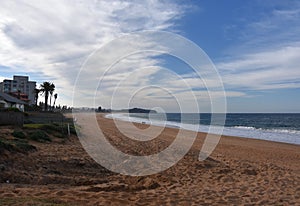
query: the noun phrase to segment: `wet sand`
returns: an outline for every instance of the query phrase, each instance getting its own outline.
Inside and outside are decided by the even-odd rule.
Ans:
[[[172,167],[160,173],[141,177],[132,177],[111,172],[95,162],[85,151],[76,136],[72,136],[66,140],[55,139],[50,143],[43,143],[31,142],[39,150],[27,154],[4,151],[0,157],[0,205],[258,205],[300,205],[300,146],[252,139],[223,136],[213,153],[204,161],[199,161],[198,156],[205,137],[205,133],[198,133],[198,137],[187,155]],[[143,142],[131,141],[117,130],[112,120],[103,118],[99,114],[98,119],[100,126],[106,137],[115,147],[126,153],[136,155],[148,155],[156,151],[161,151],[173,142],[179,130],[172,128],[165,128],[160,136],[153,140]],[[149,126],[142,124],[134,124],[141,129]],[[1,129],[1,134],[10,133],[9,129]]]

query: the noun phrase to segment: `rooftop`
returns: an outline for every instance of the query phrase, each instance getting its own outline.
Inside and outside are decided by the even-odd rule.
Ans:
[[[26,104],[26,102],[20,100],[8,94],[1,92],[0,93],[0,99],[3,99],[8,102],[20,104]]]

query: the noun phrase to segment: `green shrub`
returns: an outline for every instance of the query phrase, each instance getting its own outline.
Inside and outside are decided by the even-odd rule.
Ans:
[[[69,124],[70,133],[73,134],[75,134],[76,136],[76,132],[74,124]],[[62,125],[63,131],[65,134],[68,134],[68,124],[66,123]]]
[[[16,149],[17,150],[21,152],[26,152],[34,150],[36,150],[36,147],[32,145],[30,145],[26,139],[16,139],[12,140],[12,145],[13,143]]]
[[[3,149],[10,151],[27,152],[31,151],[36,150],[36,147],[34,146],[29,144],[27,140],[22,139],[18,139],[8,140],[0,139],[0,152]]]
[[[8,107],[10,108],[6,108],[5,111],[12,112],[21,112],[18,108],[12,107]]]
[[[68,134],[68,124],[66,123],[62,124],[55,123],[51,124],[45,124],[40,128],[48,133],[54,134],[55,132],[55,136],[62,137],[67,137],[66,134]],[[76,132],[75,128],[73,124],[69,124],[70,133],[72,134],[76,134]],[[57,133],[59,133],[62,135],[57,135]]]
[[[13,151],[14,149],[13,144],[12,146],[9,142],[2,139],[0,139],[0,151],[4,149],[9,151]]]
[[[71,134],[75,134],[76,135],[77,134],[76,131],[74,124],[70,124],[70,132]]]
[[[18,143],[28,143],[28,140],[24,139],[14,139],[10,141],[13,141],[11,142]]]
[[[26,138],[26,135],[21,131],[17,131],[15,130],[12,134],[13,136],[17,138],[24,139]]]
[[[40,124],[30,123],[28,124],[24,124],[23,127],[25,129],[38,129],[43,128],[41,127],[45,124]]]
[[[61,139],[66,138],[67,138],[67,135],[60,133],[55,133],[54,136],[58,138],[63,138]]]
[[[53,124],[45,124],[40,128],[43,130],[47,132],[52,133],[53,131],[60,132],[61,132],[61,127]]]
[[[20,152],[24,152],[35,151],[36,149],[36,147],[32,145],[28,144],[28,142],[15,142],[15,145],[18,151],[19,150]]]
[[[36,130],[30,133],[29,134],[29,138],[35,141],[40,142],[51,142],[51,139],[49,137],[44,131],[40,130]]]
[[[50,124],[26,124],[22,127],[25,129],[31,129],[29,130],[37,129],[45,132],[59,138],[67,138],[68,136],[68,124],[66,123],[52,123]],[[69,123],[69,127],[71,135],[72,134],[76,134],[75,126],[73,124]]]

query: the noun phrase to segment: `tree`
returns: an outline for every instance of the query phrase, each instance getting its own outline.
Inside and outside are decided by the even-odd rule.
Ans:
[[[38,104],[38,96],[41,91],[39,91],[41,90],[36,88],[34,89],[35,101],[35,106],[39,105]]]
[[[56,98],[57,100],[58,94],[56,92],[54,95],[54,99],[53,108],[55,108]]]
[[[40,92],[41,90],[42,94],[44,94],[45,98],[44,110],[47,111],[48,109],[48,103],[49,93],[52,94],[53,94],[53,92],[55,89],[55,85],[53,83],[47,82],[42,82],[44,83],[40,85],[40,89],[41,87]]]
[[[54,84],[51,84],[51,90],[49,92],[50,93],[50,104],[49,104],[50,105],[50,108],[52,107],[51,103],[52,103],[52,97],[53,97],[53,94],[55,89],[55,85]],[[50,109],[51,110],[51,109]]]

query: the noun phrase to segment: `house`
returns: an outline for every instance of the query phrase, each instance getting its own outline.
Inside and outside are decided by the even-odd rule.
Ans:
[[[20,100],[25,102],[26,104],[30,104],[30,99],[28,99],[28,95],[20,92],[10,92],[8,93],[11,97],[12,96]]]
[[[8,94],[1,92],[0,93],[0,109],[5,108],[9,108],[11,107],[19,109],[19,110],[24,112],[24,105],[27,103],[25,102],[20,100],[12,96],[11,96]]]

